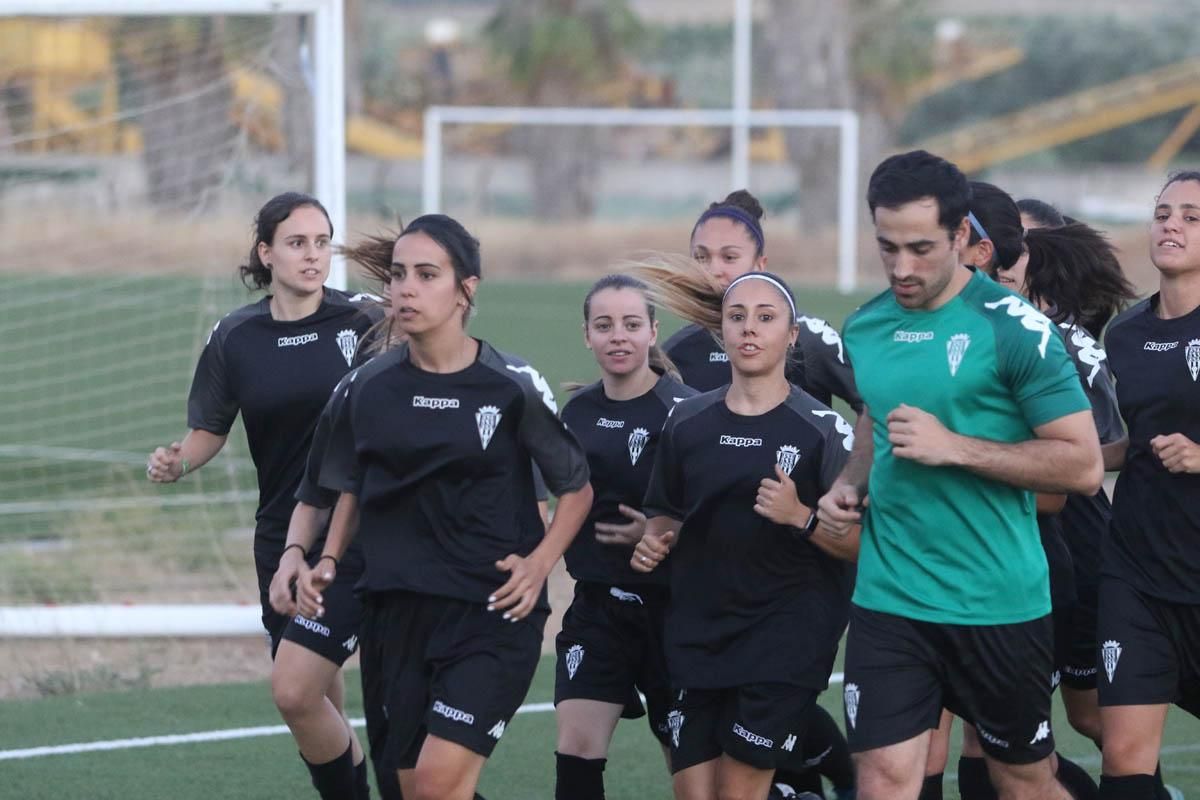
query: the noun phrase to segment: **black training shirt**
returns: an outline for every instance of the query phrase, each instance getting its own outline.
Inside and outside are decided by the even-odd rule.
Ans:
[[[1079,372],[1082,386],[1091,404],[1094,421],[1102,444],[1108,444],[1120,440],[1125,434],[1119,411],[1115,387],[1105,351],[1085,329],[1068,321],[1057,326],[1065,341],[1067,351]],[[1102,487],[1095,495],[1089,496],[1074,494],[1068,495],[1065,506],[1058,516],[1063,538],[1073,558],[1077,578],[1093,584],[1098,577],[1102,538],[1108,529],[1111,516],[1111,505],[1106,492]]]
[[[351,296],[327,287],[317,312],[301,320],[283,321],[272,319],[268,297],[232,312],[216,323],[200,356],[188,398],[188,427],[226,436],[240,411],[246,432],[251,457],[256,467],[259,491],[255,545],[256,551],[277,556],[284,542],[317,419],[335,385],[351,368],[359,340],[379,315],[368,295]]]
[[[832,558],[788,528],[771,522],[753,510],[761,479],[775,477],[775,464],[789,471],[801,502],[813,509],[843,468],[853,443],[853,430],[840,416],[795,387],[785,402],[759,417],[734,414],[724,402],[728,386],[678,403],[663,428],[644,506],[648,516],[664,515],[683,522],[671,555],[671,598],[666,621],[666,651],[671,682],[677,688],[722,688],[764,682],[780,682],[822,690],[827,685],[838,642],[846,626],[853,578],[852,564]]]
[[[477,360],[461,372],[442,374],[426,372],[411,364],[407,344],[382,354],[357,370],[349,382],[320,473],[321,486],[358,495],[360,512],[359,533],[366,559],[365,588],[370,591],[406,590],[482,603],[510,577],[494,564],[511,554],[528,556],[545,535],[538,511],[530,460],[537,464],[551,492],[558,495],[579,490],[588,482],[587,458],[580,445],[558,419],[551,388],[533,368],[480,342]],[[544,590],[539,606],[547,607]]]
[[[1105,346],[1116,382],[1120,411],[1128,429],[1129,449],[1115,489],[1111,532],[1104,551],[1104,572],[1124,579],[1145,593],[1174,603],[1200,604],[1200,474],[1173,474],[1167,471],[1149,445],[1155,436],[1179,433],[1200,444],[1200,308],[1176,319],[1160,319],[1156,313],[1158,294],[1128,309],[1109,325]]]
[[[790,382],[802,389],[823,404],[830,405],[833,395],[842,398],[857,412],[861,412],[863,405],[856,386],[852,369],[846,357],[839,332],[822,319],[802,314],[798,319],[799,331],[795,348],[789,359],[787,375]],[[731,383],[731,370],[727,355],[714,337],[702,327],[692,324],[681,329],[666,342],[664,350],[678,368],[684,383],[698,391],[706,392]]]
[[[601,381],[577,391],[563,408],[562,419],[583,446],[587,454],[594,496],[592,507],[587,519],[565,555],[567,568],[574,579],[615,585],[632,584],[668,584],[669,574],[665,567],[648,574],[635,571],[630,565],[633,547],[599,543],[594,536],[596,522],[625,524],[631,521],[617,510],[620,503],[641,510],[663,424],[675,403],[695,395],[695,391],[668,376],[662,376],[651,390],[636,398],[620,401],[607,398]]]

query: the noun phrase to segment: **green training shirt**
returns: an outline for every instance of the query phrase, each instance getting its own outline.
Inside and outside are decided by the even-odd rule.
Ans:
[[[979,625],[1019,623],[1043,616],[1051,610],[1047,566],[1036,523],[1034,494],[959,468],[926,466],[895,456],[888,440],[886,416],[903,402],[935,415],[951,432],[1009,444],[1034,438],[1033,428],[1090,407],[1075,370],[1050,320],[1022,298],[977,271],[959,295],[935,311],[903,309],[888,290],[862,306],[845,323],[844,339],[862,395],[873,421],[874,462],[871,470],[854,602],[867,609],[930,622]]]

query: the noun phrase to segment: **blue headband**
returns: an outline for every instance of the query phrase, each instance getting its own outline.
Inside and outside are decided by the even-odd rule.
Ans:
[[[789,290],[781,281],[769,273],[759,272],[749,272],[733,280],[724,293],[722,299],[723,303],[735,286],[742,282],[755,279],[766,281],[777,289],[785,298],[791,312],[791,320],[794,324],[798,320],[798,316],[795,303]]]
[[[757,250],[760,254],[765,248],[765,241],[762,229],[758,221],[742,209],[731,205],[719,205],[704,212],[694,226],[692,234],[706,221],[715,217],[722,217],[734,220],[743,224],[749,231],[757,246]]]
[[[978,219],[973,213],[969,211],[967,217],[971,225],[980,238],[981,239],[991,239],[987,232]]]

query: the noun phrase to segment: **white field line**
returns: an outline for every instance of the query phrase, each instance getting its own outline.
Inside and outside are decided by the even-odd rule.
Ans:
[[[122,739],[8,750],[0,751],[0,761],[28,759],[49,756],[152,747],[234,740],[286,734],[290,731],[285,725],[274,725],[209,731],[203,732]],[[554,704],[550,702],[525,704],[517,709],[517,714],[553,712]],[[830,684],[840,684],[843,679],[842,673],[834,673],[830,679]],[[353,718],[349,721],[355,727],[362,727],[366,724],[364,718]],[[1164,754],[1170,748],[1163,748]]]

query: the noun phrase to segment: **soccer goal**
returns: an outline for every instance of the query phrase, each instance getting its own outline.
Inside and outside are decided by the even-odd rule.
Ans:
[[[837,200],[838,235],[837,240],[837,288],[844,294],[857,289],[857,201],[859,142],[859,118],[854,110],[774,110],[720,109],[713,110],[456,106],[435,106],[425,110],[422,188],[422,202],[425,213],[442,210],[442,197],[444,153],[443,132],[447,125],[565,126],[613,129],[639,127],[677,128],[698,127],[726,127],[732,129],[734,146],[731,150],[731,189],[746,188],[750,173],[748,148],[736,146],[740,138],[739,133],[754,128],[800,128],[837,129],[839,145]]]
[[[339,238],[346,233],[342,0],[0,0],[0,214],[5,253],[0,265],[0,472],[0,635],[129,635],[170,632],[181,635],[261,631],[250,550],[257,491],[240,424],[235,426],[224,452],[203,470],[171,487],[145,481],[146,454],[182,435],[186,423],[184,403],[197,355],[214,318],[255,298],[236,280],[235,267],[248,256],[251,217],[267,196],[289,189],[309,190],[327,206]],[[154,613],[160,603],[193,604],[201,618],[174,611]],[[129,607],[118,626],[103,610],[111,603]],[[41,615],[48,604],[79,609],[71,615]],[[345,286],[344,266],[335,262],[331,283]]]

